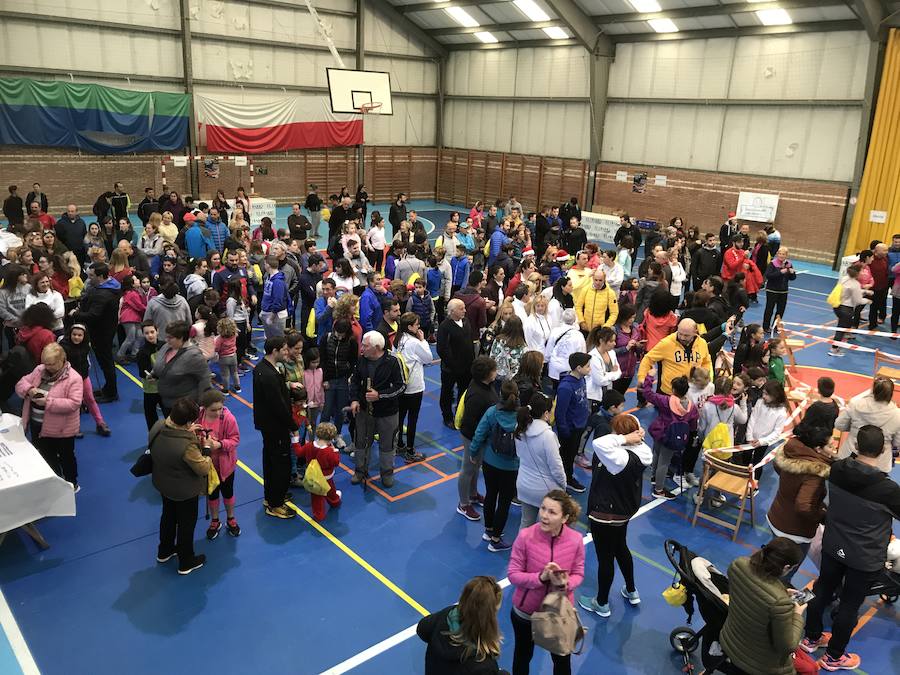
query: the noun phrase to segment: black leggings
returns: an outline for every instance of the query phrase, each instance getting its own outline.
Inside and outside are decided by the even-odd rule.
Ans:
[[[158,393],[144,393],[143,398],[143,408],[148,431],[158,421],[157,410],[157,405],[162,409],[162,404],[160,396]]]
[[[788,296],[787,292],[777,292],[766,290],[766,302],[763,315],[763,329],[767,331],[771,330],[771,325],[774,309],[774,316],[779,317],[783,320],[786,308]]]
[[[515,610],[511,610],[511,619],[515,639],[512,675],[528,675],[530,663],[533,655],[535,645],[532,636],[532,629],[530,620],[525,619],[516,614]],[[571,655],[562,656],[550,654],[553,664],[553,675],[571,675]]]
[[[618,563],[619,568],[625,580],[626,590],[630,592],[635,591],[633,558],[627,544],[627,522],[621,525],[615,525],[600,523],[590,520],[589,522],[598,563],[598,588],[596,598],[597,603],[601,605],[607,604],[609,599],[609,591],[614,578],[614,561]]]
[[[226,499],[231,499],[234,495],[234,480],[235,474],[233,471],[226,479],[222,480],[217,488],[213,492],[209,494],[209,499],[214,500],[219,499],[220,493],[222,498]]]
[[[75,454],[75,437],[56,438],[40,437],[42,425],[31,421],[30,428],[32,443],[46,462],[55,473],[74,485],[77,485],[77,464]]]
[[[486,488],[484,505],[483,510],[486,533],[497,539],[501,538],[506,524],[512,499],[516,497],[516,489],[517,471],[500,469],[483,462],[482,469]]]
[[[423,398],[423,392],[419,392],[414,394],[402,394],[399,399],[397,446],[414,449],[417,424],[419,414]],[[407,420],[406,429],[406,433],[404,436],[404,420]]]

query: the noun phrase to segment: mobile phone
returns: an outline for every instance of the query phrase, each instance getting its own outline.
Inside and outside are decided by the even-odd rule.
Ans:
[[[806,604],[815,598],[815,594],[809,589],[804,589],[792,595],[791,599],[795,604],[800,605]]]

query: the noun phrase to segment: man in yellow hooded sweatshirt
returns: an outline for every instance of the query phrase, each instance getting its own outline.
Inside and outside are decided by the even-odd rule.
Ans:
[[[643,358],[640,364],[637,382],[642,383],[653,365],[658,364],[659,370],[657,377],[659,391],[666,394],[672,394],[671,383],[674,378],[681,376],[689,377],[692,366],[700,366],[712,371],[712,363],[706,339],[699,336],[696,322],[690,319],[682,319],[678,324],[676,333],[671,334],[659,341]]]
[[[600,326],[613,327],[618,315],[618,305],[616,292],[606,284],[606,273],[599,268],[593,272],[591,285],[583,290],[575,300],[575,310],[581,329],[586,332],[590,332],[595,327]]]

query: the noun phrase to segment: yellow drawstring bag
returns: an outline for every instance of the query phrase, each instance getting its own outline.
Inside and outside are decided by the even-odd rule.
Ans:
[[[719,422],[709,432],[703,442],[702,447],[704,450],[713,451],[722,448],[729,448],[733,446],[733,442],[728,425],[723,422]],[[717,459],[728,460],[732,455],[731,451],[709,453]]]
[[[304,475],[303,482],[303,487],[312,494],[323,496],[328,494],[331,488],[321,469],[320,465],[316,459],[312,459],[307,465]]]
[[[832,308],[836,308],[840,306],[841,297],[842,293],[842,287],[839,281],[829,294],[826,299],[826,301]]]
[[[217,472],[214,466],[211,466],[207,476],[208,481],[207,492],[208,495],[213,493],[220,485],[220,480]]]

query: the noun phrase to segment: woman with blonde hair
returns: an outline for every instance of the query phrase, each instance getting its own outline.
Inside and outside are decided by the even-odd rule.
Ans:
[[[84,287],[84,281],[82,278],[82,269],[76,256],[73,252],[70,251],[63,253],[62,258],[66,268],[71,274],[68,281],[68,299],[72,300],[80,298]]]
[[[494,341],[504,326],[515,314],[514,308],[512,302],[512,298],[506,297],[498,307],[493,321],[485,330],[481,338],[481,354],[490,355]]]
[[[132,275],[132,270],[128,263],[128,257],[124,250],[117,248],[112,251],[109,267],[110,277],[115,279],[121,283],[126,276]]]
[[[549,315],[549,299],[538,293],[533,296],[527,307],[528,316],[524,322],[524,332],[528,351],[538,351],[543,354],[552,329],[551,319]]]
[[[178,236],[178,228],[175,222],[174,214],[170,211],[166,211],[161,214],[153,213],[147,223],[154,223],[158,231],[166,243],[173,244]]]
[[[457,603],[424,618],[417,625],[416,632],[420,639],[428,644],[425,659],[425,675],[494,675],[502,672],[497,663],[500,652],[501,637],[497,617],[502,601],[502,591],[493,576],[477,576],[467,582]]]

